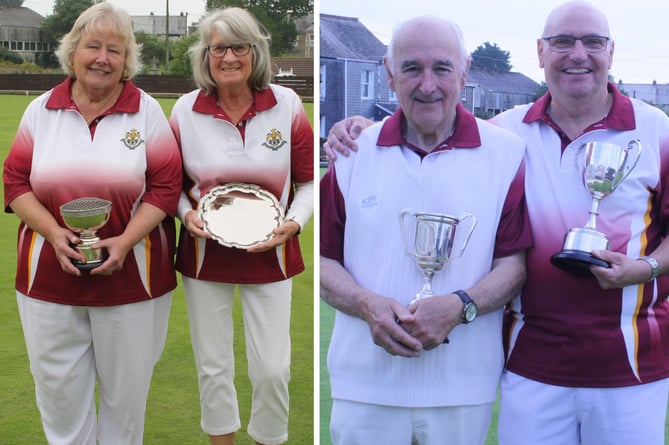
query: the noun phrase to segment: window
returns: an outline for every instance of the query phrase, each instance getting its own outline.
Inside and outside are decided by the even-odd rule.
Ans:
[[[320,97],[321,99],[325,99],[326,95],[326,65],[321,65],[320,68]]]
[[[373,72],[369,70],[363,70],[361,73],[361,99],[372,99],[374,94],[373,87]]]

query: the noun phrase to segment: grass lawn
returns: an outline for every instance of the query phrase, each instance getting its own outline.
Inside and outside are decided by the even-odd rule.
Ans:
[[[35,403],[34,384],[30,372],[17,307],[13,283],[16,263],[16,231],[18,223],[17,216],[3,212],[0,216],[0,335],[0,445],[32,445],[45,443],[38,410]],[[187,313],[182,287],[180,283],[174,294],[167,342],[164,353],[155,370],[147,406],[144,444],[149,445],[175,445],[208,444],[208,438],[199,427],[199,405],[196,375],[190,342]],[[291,404],[289,427],[289,444],[310,445],[314,443],[314,281],[313,255],[314,230],[311,221],[300,236],[307,270],[294,279],[291,334],[293,347],[290,390]],[[237,435],[237,445],[254,444],[245,431],[250,411],[250,383],[248,383],[242,330],[240,304],[235,305],[235,331],[236,381],[243,427]],[[15,95],[0,95],[0,157],[4,160],[14,137],[23,110],[34,97]],[[175,99],[159,99],[168,114]],[[304,104],[309,114],[313,116],[313,104]]]

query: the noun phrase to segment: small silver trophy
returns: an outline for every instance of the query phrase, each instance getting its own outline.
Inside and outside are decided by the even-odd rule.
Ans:
[[[584,228],[571,228],[565,236],[562,250],[551,257],[551,263],[557,267],[581,275],[591,276],[590,266],[595,265],[608,268],[611,264],[592,256],[592,250],[610,250],[611,244],[605,234],[596,230],[596,218],[601,200],[611,194],[628,175],[636,165],[641,153],[641,145],[639,140],[631,140],[626,148],[611,143],[599,142],[590,142],[585,145],[585,156],[582,171],[583,183],[592,196],[592,203],[588,221]]]
[[[78,252],[82,254],[85,258],[85,262],[73,261],[73,263],[79,270],[90,270],[100,265],[105,260],[105,254],[102,249],[90,247],[100,240],[96,235],[96,231],[103,227],[108,221],[111,210],[111,202],[103,199],[90,197],[84,197],[68,202],[60,207],[60,212],[66,226],[72,231],[80,236],[81,242],[75,246]]]
[[[477,222],[474,214],[466,213],[459,218],[443,214],[429,213],[413,213],[408,210],[403,210],[400,214],[400,221],[403,247],[406,254],[414,257],[418,266],[422,270],[424,277],[423,287],[416,295],[412,303],[419,299],[434,296],[431,286],[432,278],[435,273],[442,270],[447,262],[462,255],[468,243]],[[452,255],[457,226],[465,219],[471,219],[471,225],[461,247],[456,255]],[[407,248],[406,225],[405,218],[410,215],[415,217],[415,237],[412,251]]]

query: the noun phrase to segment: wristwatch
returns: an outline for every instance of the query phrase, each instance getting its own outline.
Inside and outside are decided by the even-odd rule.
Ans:
[[[651,269],[651,275],[649,279],[646,281],[651,281],[653,280],[658,276],[659,272],[659,264],[655,258],[648,256],[643,256],[637,259],[640,260],[644,261],[650,265]]]
[[[462,316],[463,323],[467,324],[475,320],[478,314],[478,308],[476,304],[467,293],[463,290],[457,290],[452,293],[457,294],[464,304]]]

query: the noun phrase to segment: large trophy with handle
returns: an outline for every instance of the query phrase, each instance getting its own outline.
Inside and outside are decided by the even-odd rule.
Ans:
[[[591,275],[590,266],[595,265],[608,268],[610,264],[591,255],[593,250],[610,250],[611,244],[605,234],[596,230],[596,218],[601,200],[611,194],[629,174],[637,163],[641,153],[641,145],[639,140],[631,140],[625,148],[615,144],[603,142],[590,142],[585,145],[585,156],[582,171],[583,182],[586,188],[592,196],[592,203],[588,221],[584,228],[571,228],[565,236],[562,250],[551,257],[551,263],[560,268],[581,275]]]
[[[400,214],[400,221],[403,247],[406,254],[412,256],[415,260],[417,265],[424,275],[424,283],[422,288],[416,295],[412,303],[419,299],[434,296],[431,286],[432,279],[435,273],[441,271],[449,261],[462,256],[477,222],[475,216],[470,213],[463,214],[459,219],[445,214],[429,213],[413,213],[408,210],[403,210]],[[456,231],[459,224],[466,219],[472,220],[469,229],[460,248],[453,255]],[[408,216],[413,216],[415,220],[415,236],[412,247],[408,247],[407,236],[407,225],[406,220]]]

